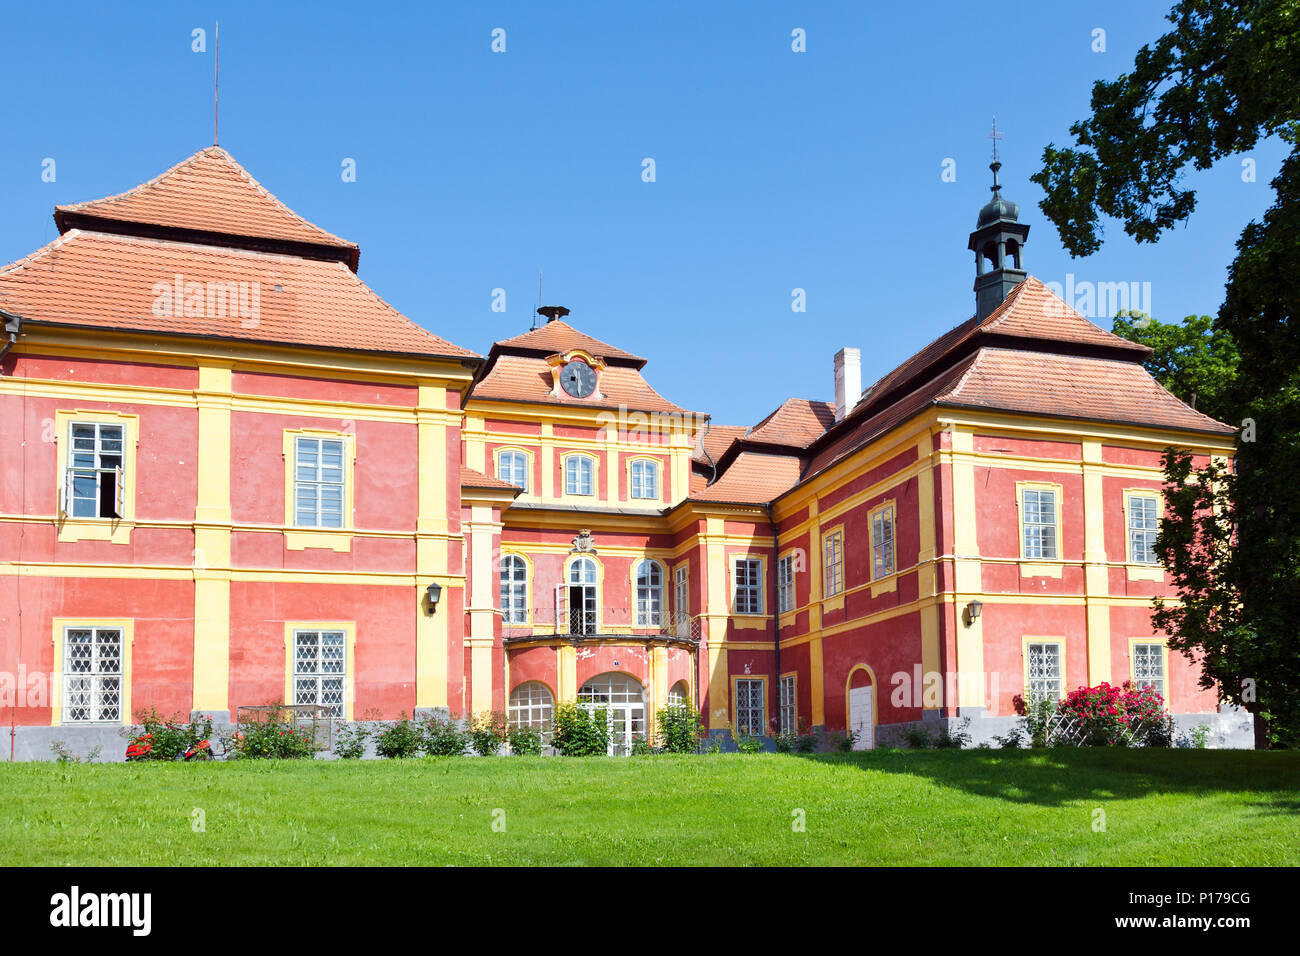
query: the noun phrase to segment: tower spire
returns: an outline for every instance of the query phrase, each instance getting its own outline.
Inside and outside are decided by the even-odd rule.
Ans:
[[[214,42],[214,146],[219,145],[219,21],[216,20]]]
[[[1027,274],[1022,267],[1022,251],[1030,227],[1018,222],[1019,205],[1001,196],[999,174],[1002,164],[998,157],[998,144],[1004,134],[998,129],[995,116],[987,137],[993,141],[992,160],[989,167],[992,173],[991,200],[980,209],[975,231],[970,234],[968,247],[976,256],[976,277],[974,285],[977,302],[976,317],[983,319],[993,312],[1015,286],[1025,279]]]

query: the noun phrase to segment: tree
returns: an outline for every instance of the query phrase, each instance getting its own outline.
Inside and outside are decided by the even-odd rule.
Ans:
[[[1230,335],[1214,326],[1210,316],[1187,316],[1181,324],[1163,323],[1137,311],[1120,312],[1113,321],[1112,332],[1125,338],[1152,348],[1153,354],[1142,363],[1158,382],[1185,403],[1217,420],[1225,420],[1235,409],[1229,394],[1236,378],[1239,359],[1238,351]]]
[[[1252,710],[1270,743],[1295,745],[1300,739],[1300,485],[1292,473],[1300,452],[1300,296],[1295,283],[1300,261],[1300,0],[1181,0],[1167,17],[1174,28],[1136,54],[1132,72],[1094,84],[1090,117],[1071,126],[1075,147],[1045,147],[1042,169],[1032,177],[1048,194],[1040,205],[1072,255],[1089,255],[1102,245],[1102,216],[1115,217],[1138,242],[1151,242],[1195,210],[1195,193],[1179,184],[1186,169],[1208,170],[1219,159],[1250,149],[1264,137],[1279,135],[1292,149],[1272,184],[1278,198],[1260,222],[1244,227],[1229,274],[1224,301],[1209,331],[1211,353],[1231,342],[1238,352],[1236,377],[1211,387],[1216,417],[1243,426],[1233,470],[1214,464],[1196,470],[1188,457],[1171,450],[1165,457],[1167,508],[1156,546],[1178,589],[1180,605],[1159,605],[1152,622],[1172,634],[1171,645],[1201,661],[1206,685],[1216,685],[1221,698]],[[1187,369],[1171,369],[1171,382]]]

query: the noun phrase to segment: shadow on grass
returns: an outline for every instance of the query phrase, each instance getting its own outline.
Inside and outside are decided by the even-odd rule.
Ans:
[[[1054,748],[1050,749],[992,750],[879,751],[851,754],[818,754],[805,757],[819,762],[853,765],[863,770],[927,778],[939,786],[1020,804],[1057,806],[1074,801],[1132,799],[1160,794],[1202,796],[1237,793],[1266,797],[1248,804],[1268,814],[1300,814],[1300,753],[1167,749]]]

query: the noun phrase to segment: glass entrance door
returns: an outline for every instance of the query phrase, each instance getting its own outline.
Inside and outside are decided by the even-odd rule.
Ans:
[[[612,672],[597,676],[583,685],[578,695],[579,704],[589,710],[602,710],[606,711],[609,730],[608,754],[618,756],[630,754],[636,737],[644,737],[646,728],[644,692],[640,683],[628,675]]]

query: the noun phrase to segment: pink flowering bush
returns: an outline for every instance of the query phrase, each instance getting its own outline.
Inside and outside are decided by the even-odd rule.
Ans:
[[[1169,746],[1172,738],[1172,724],[1162,696],[1149,686],[1137,686],[1128,680],[1120,687],[1103,682],[1093,687],[1081,687],[1069,693],[1057,708],[1057,715],[1074,718],[1082,735],[1081,744],[1102,746],[1124,746],[1132,744],[1155,746]]]

